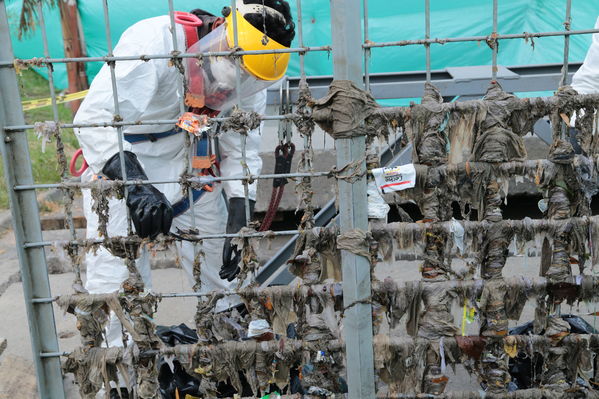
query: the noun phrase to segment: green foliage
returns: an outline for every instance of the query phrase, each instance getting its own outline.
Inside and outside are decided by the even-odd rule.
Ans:
[[[60,182],[60,177],[55,144],[54,142],[48,143],[43,153],[41,142],[34,131],[30,130],[27,133],[32,168],[35,183],[53,183]],[[48,81],[33,71],[25,70],[19,78],[19,84],[22,100],[28,100],[51,97]],[[26,124],[32,124],[36,122],[54,120],[54,110],[50,106],[23,112]],[[62,129],[61,133],[68,162],[73,153],[79,146],[72,129]],[[3,173],[3,165],[0,163],[0,208],[8,208],[8,196]],[[66,104],[58,104],[58,120],[64,123],[72,123],[72,113]]]

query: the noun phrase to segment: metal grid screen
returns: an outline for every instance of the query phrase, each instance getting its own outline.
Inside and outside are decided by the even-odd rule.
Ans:
[[[108,55],[104,57],[50,58],[41,2],[37,11],[44,48],[43,57],[19,61],[13,56],[6,12],[2,1],[0,20],[1,147],[12,210],[40,394],[43,398],[64,398],[60,356],[73,356],[59,349],[51,303],[57,301],[68,308],[86,297],[88,307],[117,303],[129,313],[134,344],[141,352],[132,360],[137,372],[137,396],[157,397],[143,388],[156,387],[151,371],[159,354],[172,353],[188,358],[195,367],[199,359],[236,345],[240,353],[252,345],[252,353],[278,357],[281,364],[295,364],[320,352],[342,355],[334,368],[346,378],[349,398],[396,397],[435,397],[443,394],[445,364],[468,363],[492,394],[506,394],[509,380],[506,372],[508,347],[525,354],[543,348],[556,363],[544,366],[546,375],[569,375],[567,370],[555,370],[568,354],[594,353],[599,347],[596,335],[574,335],[557,341],[553,335],[505,336],[509,312],[507,292],[519,292],[518,302],[535,297],[549,327],[563,300],[595,301],[597,280],[590,274],[572,275],[569,259],[574,253],[596,265],[593,244],[599,230],[588,206],[575,210],[563,205],[563,197],[588,194],[586,181],[569,177],[580,176],[580,165],[586,165],[596,177],[594,150],[585,155],[562,154],[567,118],[583,108],[592,119],[599,102],[599,96],[560,92],[554,97],[531,100],[489,96],[483,101],[446,104],[434,98],[412,107],[375,108],[345,137],[333,128],[338,166],[332,171],[313,171],[311,161],[311,133],[316,123],[336,125],[335,105],[332,120],[314,115],[304,72],[304,54],[313,51],[332,52],[335,81],[352,81],[358,93],[369,92],[372,50],[380,47],[420,45],[426,46],[426,96],[435,90],[431,84],[431,45],[470,41],[485,41],[492,50],[492,88],[496,88],[498,42],[506,40],[564,35],[564,62],[561,86],[566,85],[570,35],[598,33],[596,29],[570,31],[571,0],[565,1],[565,31],[498,34],[498,0],[493,1],[492,30],[488,36],[430,39],[430,0],[425,0],[426,38],[375,44],[368,39],[368,0],[330,0],[332,44],[320,47],[305,46],[302,33],[301,0],[296,0],[298,47],[284,50],[244,51],[238,48],[237,26],[233,26],[236,51],[198,54],[186,53],[177,39],[172,0],[168,1],[174,52],[166,54],[114,56],[107,0],[103,0]],[[317,285],[317,279],[298,286],[241,288],[233,292],[208,293],[154,293],[150,301],[135,289],[120,294],[95,295],[79,294],[57,298],[51,294],[44,249],[53,245],[63,246],[73,258],[77,284],[81,282],[79,256],[97,245],[122,245],[125,250],[130,273],[136,275],[134,247],[144,252],[147,243],[134,235],[129,220],[129,236],[87,241],[77,236],[69,206],[65,209],[72,240],[58,244],[42,240],[36,189],[59,188],[70,198],[79,189],[122,190],[123,185],[178,183],[187,187],[205,183],[202,177],[192,177],[191,155],[186,177],[165,181],[126,181],[79,183],[67,182],[66,159],[60,148],[61,128],[116,127],[121,165],[124,172],[123,127],[133,125],[174,125],[178,120],[121,120],[114,64],[123,61],[161,59],[183,67],[181,59],[232,56],[237,63],[236,82],[239,89],[241,55],[273,53],[299,53],[301,71],[300,98],[295,111],[282,115],[260,115],[261,120],[293,121],[306,142],[299,172],[283,174],[211,177],[211,183],[236,179],[244,182],[246,219],[250,220],[248,184],[256,179],[289,178],[299,181],[305,214],[298,230],[261,232],[246,230],[239,234],[167,236],[158,240],[167,246],[180,239],[192,241],[197,252],[205,240],[229,237],[242,238],[244,251],[251,250],[251,240],[281,235],[306,237],[314,228],[310,191],[313,178],[335,178],[338,186],[338,224],[318,230],[316,240],[331,231],[340,257],[342,284]],[[292,298],[293,305],[317,296],[326,310],[330,304],[343,328],[343,336],[339,336],[339,324],[324,340],[288,339],[259,346],[245,342],[164,348],[153,345],[153,338],[139,333],[159,300],[182,296],[198,297],[199,308],[218,295],[240,295],[249,302],[257,301],[256,313],[264,312],[263,299]],[[447,162],[447,154],[437,159],[425,157],[425,143],[444,132],[443,119],[480,112],[484,108],[505,110],[508,117],[523,111],[532,119],[549,116],[554,123],[554,144],[548,161],[527,161],[514,156],[494,160],[473,158],[456,163]],[[379,165],[372,138],[391,132],[407,133],[413,143],[418,186],[401,194],[419,204],[425,222],[369,225],[367,191],[370,169]],[[63,181],[55,184],[34,184],[25,132],[40,125],[25,124],[15,69],[31,66],[47,66],[55,126],[50,134],[57,143],[59,164],[63,166]],[[53,63],[103,61],[110,66],[115,118],[86,124],[60,123],[52,72]],[[502,220],[500,183],[515,175],[529,178],[545,189],[549,208],[548,219],[516,221]],[[549,273],[535,282],[502,278],[507,248],[514,237],[527,242],[544,233],[553,252]],[[371,275],[385,243],[401,247],[407,240],[422,245],[424,257],[421,282],[371,282]],[[459,223],[473,254],[478,277],[457,278],[450,272],[452,253],[445,243],[455,240],[455,223]],[[480,186],[479,221],[452,222],[447,209],[448,193],[458,193],[460,185],[474,192]],[[424,302],[415,333],[397,340],[379,333],[374,341],[382,315],[397,322],[411,305],[419,307]],[[480,337],[460,337],[450,312],[451,303],[464,304],[476,302],[482,326]],[[242,133],[242,164],[246,165],[246,112],[237,109],[232,116],[210,118],[213,125],[225,123]],[[550,389],[572,389],[589,394],[590,390],[564,378],[558,381],[546,380],[525,392],[539,398]],[[420,373],[418,386],[402,389],[402,379],[411,373]],[[454,397],[480,397],[480,392],[470,392]],[[594,119],[588,123],[593,137],[598,122]],[[567,244],[577,236],[577,248]],[[194,203],[191,189],[187,190],[190,203]],[[442,153],[448,138],[441,138]],[[123,360],[120,352],[112,364]],[[187,110],[182,99],[180,112]],[[83,348],[86,353],[99,348]],[[180,85],[186,84],[181,72]]]

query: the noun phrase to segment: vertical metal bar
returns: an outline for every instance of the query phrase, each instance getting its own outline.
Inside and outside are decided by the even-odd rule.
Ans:
[[[569,58],[570,36],[565,34],[564,39],[564,57],[562,70],[562,74],[560,82],[560,87],[566,85],[567,83],[568,72]],[[571,31],[571,6],[572,2],[571,0],[567,0],[566,7],[566,18],[564,23],[564,27],[566,31]]]
[[[33,179],[26,133],[20,132],[8,135],[3,126],[24,124],[24,120],[16,75],[13,68],[0,68],[0,141],[0,151],[2,157],[10,204],[26,309],[29,323],[30,337],[40,398],[65,398],[59,357],[43,358],[39,355],[43,352],[59,352],[52,303],[34,304],[31,299],[52,297],[45,255],[43,248],[24,248],[24,243],[43,239],[35,190],[16,191],[12,189],[15,185],[33,184]],[[14,58],[11,43],[8,20],[4,0],[0,0],[0,62],[12,62]]]
[[[60,122],[53,77],[53,68],[51,64],[47,64],[48,78],[48,83],[51,96],[53,114],[54,120],[57,125]],[[41,31],[45,57],[49,58],[50,56],[47,33],[43,12],[41,1],[38,5],[38,10],[40,29]],[[66,216],[72,241],[77,241],[77,235],[73,219],[73,215],[69,206],[66,212]],[[76,282],[81,283],[81,273],[78,265],[75,261],[74,269],[75,267]],[[67,180],[67,172],[65,168],[61,177],[63,180]]]
[[[370,91],[370,68],[371,48],[364,48],[364,73],[365,77],[364,79],[365,87],[366,91]],[[369,43],[369,9],[368,0],[363,0],[363,4],[364,32],[364,43]]]
[[[237,105],[239,108],[241,105],[241,61],[239,57],[235,57],[236,67],[236,83]],[[244,204],[246,220],[246,225],[250,224],[250,213],[249,194],[248,179],[243,179],[244,193]],[[236,14],[236,0],[231,0],[231,12],[234,12],[233,16],[234,46],[236,50],[238,47],[238,27]],[[248,170],[246,149],[247,145],[247,136],[244,134],[241,135],[241,143],[242,165],[245,175]]]
[[[174,9],[173,0],[168,0],[169,11],[173,48],[175,52],[179,52],[179,48],[177,36],[177,32],[174,15]],[[193,196],[193,190],[188,190],[188,198],[191,224],[191,228],[195,231],[197,225],[195,211],[195,204]],[[178,83],[181,89],[180,113],[182,114],[186,111],[185,98],[185,90],[184,77],[181,72],[178,76]],[[192,163],[193,165],[194,138],[190,136],[190,143],[187,164],[187,173],[192,175],[193,169]],[[194,253],[194,260],[198,252],[198,246],[196,242],[193,243]],[[184,62],[181,60],[183,71],[185,67]],[[146,249],[145,245],[143,249]]]
[[[174,11],[173,0],[168,0],[169,12],[171,30],[171,34],[173,46],[173,50],[178,53],[179,47],[177,36],[177,32],[175,20],[174,15]],[[184,113],[186,109],[184,95],[182,95],[180,103],[180,112]],[[184,78],[182,74],[179,74],[178,77],[179,83],[181,88],[184,89]]]
[[[342,267],[345,314],[344,331],[346,346],[346,361],[349,395],[349,399],[367,398],[375,398],[372,316],[371,306],[367,302],[371,295],[370,260],[347,251],[342,251]],[[361,37],[360,30],[354,27],[360,26],[360,0],[330,0],[334,71],[334,80],[352,80],[358,87],[362,87],[362,54],[360,50]],[[340,228],[341,234],[358,228],[364,231],[368,230],[367,193],[366,177],[362,177],[352,184],[343,180],[338,180],[338,195]],[[341,168],[363,157],[366,151],[365,136],[359,136],[349,139],[336,139],[337,167]],[[365,161],[360,164],[361,170],[365,170]]]
[[[569,59],[569,54],[570,36],[565,34],[564,39],[564,57],[560,82],[559,86],[561,87],[567,84],[568,71]],[[566,0],[566,18],[564,22],[564,27],[566,31],[571,31],[571,0]],[[564,139],[567,135],[569,127],[564,121],[561,121],[560,139]],[[557,314],[560,314],[561,309],[558,304]]]
[[[493,35],[492,33],[493,38],[492,61],[492,81],[496,81],[498,69],[497,65],[498,49],[498,42],[496,37],[498,28],[498,0],[493,0]]]
[[[298,39],[298,44],[300,48],[304,48],[303,24],[302,6],[301,1],[303,0],[296,0],[297,10],[297,17]],[[305,52],[299,53],[300,61],[300,76],[305,78]]]
[[[430,43],[425,44],[426,54],[426,82],[429,83],[431,82],[431,54]],[[425,39],[430,39],[430,0],[425,0]]]
[[[299,47],[303,48],[305,46],[304,42],[303,29],[303,20],[302,5],[301,0],[297,0],[296,4],[297,8],[297,17],[298,37],[298,43]],[[305,53],[301,52],[303,53],[299,53],[300,61],[300,75],[301,81],[305,81],[306,76],[305,69]],[[304,151],[308,151],[311,146],[312,138],[307,136],[303,136]],[[326,133],[323,137],[324,142],[322,147],[326,148]],[[312,170],[312,166],[310,165],[310,170]]]
[[[102,0],[105,28],[105,33],[107,44],[108,56],[113,56],[113,48],[110,30],[109,14],[107,0]],[[115,70],[115,62],[109,62],[114,108],[115,115],[120,115],[120,108],[118,98],[118,93]],[[123,144],[124,138],[122,125],[117,127],[119,154],[122,177],[124,181],[127,181],[127,173],[125,168],[124,149]],[[127,206],[128,222],[128,235],[132,235],[132,229],[131,220],[128,207]],[[124,190],[125,198],[127,197],[127,190]]]

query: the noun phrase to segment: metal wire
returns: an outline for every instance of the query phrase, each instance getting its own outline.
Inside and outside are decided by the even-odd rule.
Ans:
[[[121,173],[123,180],[127,182],[127,171],[125,166],[124,145],[123,147],[124,135],[122,126],[117,126],[118,146],[118,151],[120,163]],[[118,97],[118,92],[115,68],[116,67],[115,63],[109,63],[114,108],[115,116],[120,115],[120,107]],[[102,0],[104,16],[106,40],[107,44],[108,53],[109,57],[113,55],[113,48],[110,30],[110,24],[107,0]],[[132,235],[132,223],[129,208],[127,207],[127,224],[128,234]],[[124,192],[124,199],[127,200],[128,194],[126,190]]]
[[[569,36],[564,36],[564,57],[562,69],[562,75],[560,81],[560,87],[565,86],[567,83],[568,70],[569,60],[569,50],[570,40]],[[566,0],[566,17],[564,23],[564,27],[568,32],[571,27],[571,0]],[[560,134],[562,139],[566,138],[569,127],[563,120],[560,120],[561,127]]]
[[[219,239],[226,238],[260,238],[280,236],[290,236],[302,233],[298,230],[286,230],[284,231],[274,231],[258,232],[250,234],[228,233],[222,234],[197,235],[187,238],[183,241],[195,241],[199,242],[203,240]],[[53,246],[59,244],[64,244],[77,245],[81,243],[81,241],[41,241],[37,242],[30,242],[23,245],[24,248],[31,248],[49,246]],[[93,239],[91,240],[85,240],[86,243],[91,244],[103,244],[105,241],[101,239]],[[131,243],[140,243],[136,240],[131,240]],[[124,240],[126,244],[128,240]]]
[[[297,12],[297,18],[298,38],[299,46],[304,49],[303,23],[302,4],[302,0],[296,0]],[[300,76],[305,76],[305,52],[299,52],[300,66]]]
[[[47,64],[48,82],[50,92],[54,121],[58,126],[60,123],[59,112],[56,97],[56,91],[54,86],[53,69],[52,64]],[[42,39],[45,58],[50,56],[45,20],[41,2],[37,4],[40,28]],[[69,229],[69,233],[73,241],[77,241],[77,235],[73,218],[72,210],[69,207],[65,212]],[[75,263],[74,268],[76,281],[81,283],[81,274],[79,264]],[[67,171],[65,166],[61,176],[64,181],[67,177]],[[62,156],[65,156],[63,148]],[[57,133],[60,134],[60,128]]]
[[[237,57],[235,58],[236,68],[236,82],[235,80],[236,88],[236,106],[237,108],[241,107],[241,58]],[[243,180],[244,200],[244,206],[246,226],[251,222],[249,191],[248,180]],[[236,50],[239,46],[239,39],[238,24],[236,12],[236,0],[231,0],[231,11],[233,14],[233,27],[234,47]],[[240,134],[241,142],[242,167],[246,170],[248,170],[247,159],[247,153],[246,149],[247,143],[247,135],[250,132],[245,132]],[[266,31],[262,33],[266,35]]]
[[[204,57],[238,57],[244,55],[280,54],[295,53],[318,52],[331,52],[332,49],[330,45],[312,47],[262,50],[234,50],[228,51],[170,54],[137,55],[133,56],[115,56],[111,55],[96,57],[68,57],[48,58],[44,57],[25,59],[15,59],[17,64],[39,66],[46,63],[89,62],[110,62],[131,61],[135,60],[148,61],[154,59],[170,59],[196,58],[200,59]],[[1,61],[0,67],[15,67],[15,62]]]
[[[254,180],[280,178],[324,177],[331,177],[332,173],[330,172],[315,172],[293,173],[281,174],[239,175],[223,177],[224,176],[214,177],[200,177],[188,179],[142,180],[116,181],[116,183],[125,185],[164,184],[174,184],[186,180],[192,183],[207,183],[238,180]],[[39,189],[48,189],[65,187],[80,188],[89,188],[91,183],[67,182],[65,183],[49,183],[43,184],[21,185],[12,187],[16,191]]]
[[[173,0],[168,0],[170,23],[174,53],[178,53],[179,49],[177,35],[177,27],[175,23]],[[185,79],[184,75],[185,71],[185,65],[181,63],[180,68],[176,68],[179,72],[178,77],[178,82],[182,95],[179,103],[181,115],[186,111],[185,98]],[[193,150],[196,138],[192,136],[185,142],[188,144],[186,149],[187,157],[186,173],[190,176],[193,172]],[[188,197],[191,226],[193,230],[197,230],[197,224],[195,212],[195,202],[193,196],[193,190],[187,190],[187,197]],[[198,253],[198,249],[196,243],[193,244],[194,256],[194,260]]]
[[[564,56],[562,72],[562,76],[560,82],[560,86],[563,86],[567,84],[567,80],[569,60],[569,56],[570,36],[566,35],[564,38]],[[571,0],[567,0],[566,7],[566,18],[564,23],[564,27],[566,31],[571,31],[571,6],[572,2]]]
[[[364,67],[365,83],[365,87],[366,91],[370,92],[370,69],[371,49],[364,47]],[[368,21],[369,17],[369,9],[368,0],[363,0],[363,19],[364,27],[363,25],[364,33],[364,43],[366,44],[370,43],[369,36],[369,25]]]
[[[174,119],[172,120],[162,120],[130,121],[108,121],[92,123],[82,123],[78,124],[72,123],[62,123],[58,126],[61,128],[75,128],[98,127],[115,127],[134,126],[157,125],[172,125],[178,122],[178,120]],[[18,133],[27,130],[34,129],[35,125],[30,124],[28,125],[17,125],[7,126],[3,129],[10,133]],[[272,120],[293,120],[297,116],[294,114],[289,114],[285,115],[263,115],[259,118],[263,121]],[[216,122],[224,122],[230,120],[230,117],[216,117],[208,119],[209,123]]]
[[[375,48],[401,46],[421,45],[430,44],[440,44],[464,42],[478,42],[487,40],[489,36],[466,36],[468,37],[444,38],[427,39],[413,40],[408,40],[374,43],[364,44],[364,48]],[[525,39],[544,37],[561,36],[581,35],[599,33],[599,29],[585,29],[587,30],[565,31],[537,32],[526,32],[519,34],[509,34],[497,35],[495,39],[498,40]]]

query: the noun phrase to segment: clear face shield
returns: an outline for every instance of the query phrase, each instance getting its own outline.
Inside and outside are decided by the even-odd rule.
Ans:
[[[200,60],[192,58],[186,59],[186,68],[188,91],[186,98],[198,105],[203,101],[205,106],[214,110],[224,111],[232,107],[237,100],[235,58],[226,56],[216,56],[214,57],[205,57]],[[187,52],[196,53],[231,51],[226,38],[226,25],[221,25],[191,47]],[[241,98],[250,96],[272,85],[276,81],[260,80],[247,71],[242,65],[240,69],[240,76],[241,80],[240,91]],[[197,105],[187,104],[191,106]]]
[[[187,86],[186,101],[187,106],[200,108],[205,106],[214,110],[223,111],[232,108],[237,101],[236,70],[235,58],[226,56],[213,56],[200,59],[190,58],[185,59],[185,69]],[[232,21],[233,15],[237,15],[238,27],[239,47],[246,51],[278,48],[282,46],[273,40],[264,40],[264,34],[249,24],[239,13],[231,13],[224,24],[218,27],[188,49],[189,53],[222,52],[232,51],[233,33]],[[250,96],[274,84],[285,74],[289,59],[289,54],[243,55],[240,64],[240,81],[239,94],[241,98]]]

